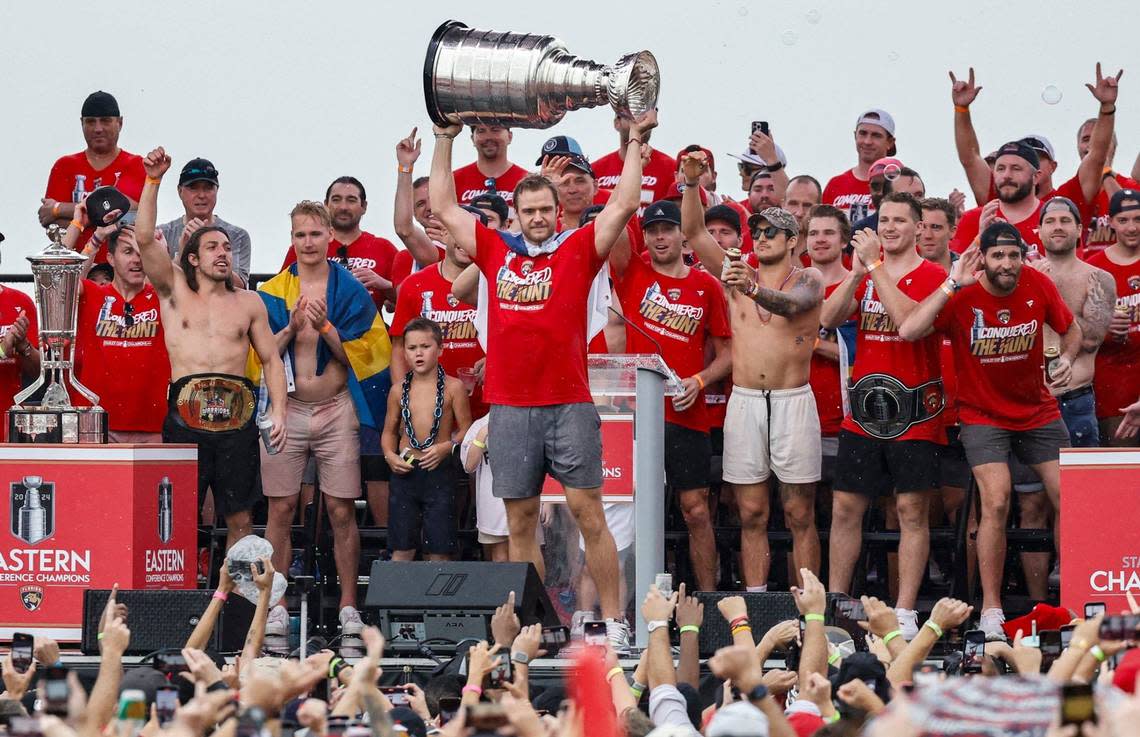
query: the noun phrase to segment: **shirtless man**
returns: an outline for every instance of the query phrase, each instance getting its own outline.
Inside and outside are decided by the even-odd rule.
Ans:
[[[815,487],[821,476],[821,432],[815,400],[809,384],[810,363],[820,324],[819,318],[824,286],[819,270],[794,265],[791,256],[799,231],[798,221],[786,210],[770,207],[749,217],[759,270],[755,271],[741,261],[730,261],[706,229],[697,183],[706,163],[702,152],[693,152],[681,161],[686,185],[682,200],[682,224],[686,239],[709,273],[727,283],[732,337],[733,389],[725,418],[723,480],[735,485],[742,526],[741,559],[748,591],[766,591],[770,562],[767,528],[769,513],[769,477],[773,472],[781,482],[781,496],[786,520],[793,537],[795,568],[819,571],[820,551],[814,516]]]
[[[160,146],[144,158],[146,177],[136,220],[136,239],[146,274],[158,295],[171,371],[168,414],[163,426],[163,442],[197,444],[199,506],[209,487],[213,491],[217,511],[225,518],[228,530],[227,547],[251,532],[251,510],[258,495],[259,433],[255,420],[257,389],[244,375],[251,345],[262,363],[270,400],[271,442],[278,449],[285,447],[286,385],[284,371],[268,321],[266,309],[255,293],[233,288],[230,242],[225,229],[206,225],[193,234],[181,252],[178,266],[173,265],[165,246],[155,240],[158,189],[163,176],[171,167],[171,159]]]

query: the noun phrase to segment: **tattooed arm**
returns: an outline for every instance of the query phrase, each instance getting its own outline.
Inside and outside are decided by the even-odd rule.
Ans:
[[[1082,333],[1081,353],[1095,353],[1105,338],[1112,317],[1116,296],[1115,283],[1111,275],[1101,269],[1093,269],[1089,276],[1086,298],[1079,314],[1074,317],[1080,326]]]
[[[809,311],[821,304],[824,291],[821,276],[815,268],[807,268],[800,274],[789,291],[785,292],[753,283],[749,283],[753,289],[745,292],[758,304],[774,314],[789,318]]]

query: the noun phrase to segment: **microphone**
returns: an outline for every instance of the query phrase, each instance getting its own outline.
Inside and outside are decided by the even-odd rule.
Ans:
[[[608,306],[608,310],[619,317],[623,322],[652,343],[656,349],[659,356],[663,356],[663,351],[659,342],[646,331],[629,320],[620,312],[611,306]]]

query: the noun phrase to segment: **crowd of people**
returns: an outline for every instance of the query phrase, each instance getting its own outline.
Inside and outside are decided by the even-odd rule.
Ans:
[[[962,513],[966,487],[977,484],[976,561],[982,596],[977,628],[1003,641],[1006,528],[1015,491],[1022,528],[1053,528],[1059,507],[1059,449],[1134,444],[1140,421],[1140,182],[1113,168],[1119,74],[1104,75],[1099,65],[1089,89],[1097,110],[1077,131],[1078,171],[1054,187],[1059,155],[1043,135],[1016,136],[984,156],[970,118],[982,87],[950,74],[955,144],[969,192],[928,197],[921,173],[905,165],[890,112],[869,108],[854,119],[855,166],[826,180],[809,173],[788,176],[794,163],[761,123],[754,126],[734,176],[719,177],[715,155],[705,144],[688,145],[672,157],[650,146],[658,114],[613,121],[619,148],[594,160],[567,134],[549,138],[529,169],[512,161],[511,130],[494,124],[470,127],[476,162],[454,170],[451,155],[462,125],[436,126],[429,172],[416,178],[422,145],[415,129],[396,145],[397,183],[391,226],[402,247],[360,228],[370,205],[362,179],[343,175],[328,185],[323,199],[294,206],[280,273],[251,289],[251,234],[216,215],[222,175],[212,161],[198,157],[175,169],[182,214],[160,224],[157,193],[175,162],[161,146],[142,157],[119,148],[122,114],[113,95],[95,91],[80,109],[86,149],[55,162],[38,215],[41,223],[65,229],[64,242],[89,257],[79,305],[78,378],[100,396],[114,442],[183,442],[197,444],[200,512],[225,523],[229,545],[252,531],[254,509],[264,498],[275,569],[288,570],[292,557],[290,532],[307,487],[315,482],[331,522],[343,634],[366,632],[356,602],[361,550],[355,501],[363,495],[394,561],[456,557],[458,511],[470,492],[484,560],[528,561],[544,572],[541,489],[548,475],[562,486],[596,602],[577,601],[575,623],[600,617],[617,652],[630,643],[621,570],[633,531],[602,498],[602,439],[586,366],[590,353],[660,353],[681,383],[665,412],[665,474],[686,524],[693,590],[721,589],[709,487],[718,486],[739,517],[742,587],[765,592],[770,582],[769,518],[776,498],[792,540],[793,583],[804,591],[825,570],[827,591],[851,593],[868,507],[882,504],[899,529],[895,607],[900,646],[921,641],[917,595],[929,567],[931,518]],[[0,289],[0,369],[7,398],[40,372],[34,305],[21,291]],[[1029,553],[1022,558],[1030,598],[1045,600],[1057,555]],[[267,632],[284,635],[289,616],[282,602],[269,602]],[[816,519],[820,499],[831,499],[826,560]],[[124,205],[107,213],[107,188],[124,196]]]

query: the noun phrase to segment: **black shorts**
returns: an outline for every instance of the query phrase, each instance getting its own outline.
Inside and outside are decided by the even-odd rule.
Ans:
[[[873,497],[888,496],[895,492],[929,491],[938,487],[941,446],[930,441],[920,440],[883,440],[864,436],[845,430],[840,431],[834,489]]]
[[[960,439],[960,426],[952,426],[947,428],[948,443],[942,450],[940,457],[940,486],[964,489],[968,487],[972,476],[972,472],[966,458],[965,450]]]
[[[709,434],[672,423],[666,422],[664,434],[664,459],[666,483],[677,491],[709,487],[712,450]]]
[[[260,433],[254,423],[234,431],[212,432],[187,428],[173,414],[167,414],[162,429],[163,443],[189,443],[198,447],[198,507],[200,512],[208,489],[212,489],[216,512],[221,519],[236,513],[250,511],[262,496],[259,480],[260,460],[259,449]]]
[[[383,482],[389,481],[391,477],[391,470],[384,458],[380,443],[380,432],[370,427],[362,425],[360,429],[361,465],[361,479],[366,482],[370,481]]]
[[[389,499],[388,546],[391,551],[421,550],[426,554],[453,554],[457,552],[456,491],[455,467],[450,458],[433,470],[427,471],[417,467],[408,474],[391,474]]]

